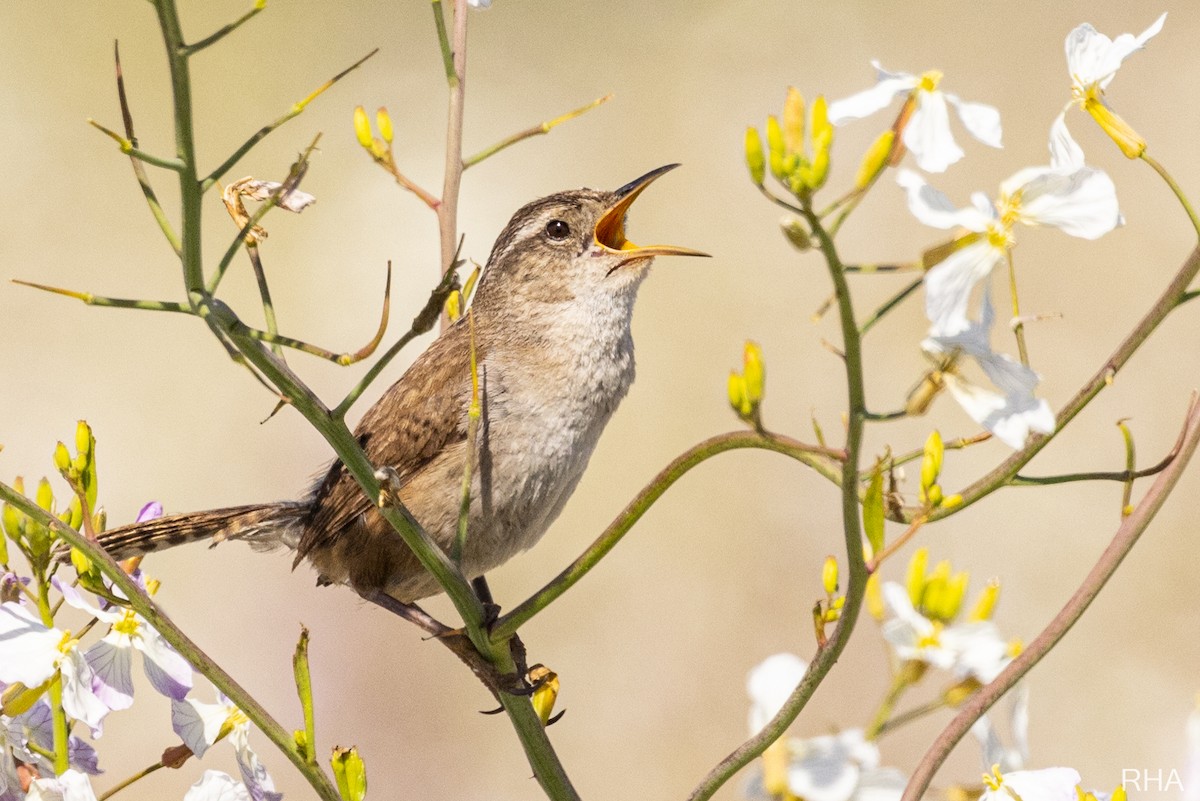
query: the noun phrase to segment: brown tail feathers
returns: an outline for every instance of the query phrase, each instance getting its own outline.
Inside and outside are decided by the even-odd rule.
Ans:
[[[257,550],[269,550],[279,547],[294,548],[303,530],[304,523],[310,511],[308,504],[295,501],[250,505],[167,516],[106,531],[99,536],[99,542],[114,558],[119,560],[192,542],[211,539],[213,546],[224,540],[246,540]]]

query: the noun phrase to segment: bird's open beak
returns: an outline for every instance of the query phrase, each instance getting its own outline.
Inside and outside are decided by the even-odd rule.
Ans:
[[[659,177],[680,165],[670,164],[651,171],[616,191],[618,201],[604,213],[596,225],[594,235],[595,243],[606,251],[627,254],[630,258],[651,257],[661,255],[710,256],[706,253],[685,247],[669,245],[638,246],[626,239],[624,231],[624,223],[627,211],[643,190]]]

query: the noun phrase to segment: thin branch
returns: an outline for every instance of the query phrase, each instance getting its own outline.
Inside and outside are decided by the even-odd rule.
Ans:
[[[456,74],[454,62],[454,54],[449,41],[445,21],[442,0],[432,0],[432,7],[437,35],[441,52],[446,79],[449,85],[453,85],[456,79]]]
[[[1200,409],[1193,395],[1181,437],[1183,444],[1178,457],[1157,479],[1134,511],[1124,519],[1109,545],[1070,599],[1032,643],[1001,672],[998,677],[970,698],[936,739],[917,766],[905,790],[902,801],[917,801],[921,799],[937,771],[957,743],[978,719],[1037,664],[1060,641],[1079,619],[1111,578],[1148,526],[1176,484],[1200,442]]]
[[[160,229],[177,256],[181,253],[180,241],[165,213],[149,181],[148,176],[142,163],[138,158],[130,157],[132,168],[150,210]],[[119,52],[119,44],[114,40],[114,61],[119,104],[121,109],[126,138],[136,147],[137,139],[134,130],[132,115],[126,92]]]
[[[207,37],[184,47],[184,55],[190,56],[218,42],[226,36],[236,30],[266,8],[266,0],[256,0],[255,5],[238,19],[226,25]]]
[[[118,308],[129,308],[156,311],[163,311],[190,314],[195,314],[189,305],[169,301],[115,298],[95,295],[88,293],[65,289],[17,279],[11,279],[13,283],[79,300],[88,305]]]
[[[218,181],[244,156],[261,140],[284,124],[302,113],[311,102],[351,72],[355,70],[378,52],[376,48],[308,94],[305,98],[295,104],[284,114],[271,123],[261,128],[232,153],[224,162],[201,181],[201,192],[206,191]]]
[[[457,214],[463,168],[462,149],[466,78],[467,34],[467,0],[454,0],[453,40],[451,44],[452,60],[452,74],[448,73],[449,92],[443,189],[437,210],[441,258],[441,274],[445,275],[454,269],[457,253]],[[442,314],[440,329],[445,330],[449,325],[448,317]],[[435,2],[435,16],[441,20],[441,4]],[[445,56],[444,29],[438,29]]]
[[[547,121],[538,124],[514,134],[463,160],[463,170],[467,169],[479,163],[501,151],[513,145],[530,138],[549,133],[552,129],[561,124],[576,118],[612,99],[614,95],[608,94],[580,107]]]
[[[616,518],[576,560],[542,588],[499,619],[492,627],[492,640],[497,642],[511,635],[579,581],[605,557],[645,513],[674,483],[696,466],[725,451],[748,448],[771,450],[791,457],[811,467],[832,480],[838,480],[840,469],[838,462],[844,454],[827,448],[809,445],[778,435],[760,435],[754,431],[728,433],[712,437],[690,448],[675,459],[647,484]]]
[[[446,299],[456,286],[456,276],[453,271],[443,275],[439,283],[431,293],[424,307],[414,318],[408,331],[382,355],[332,412],[335,419],[342,419],[354,403],[398,353],[413,339],[431,330],[436,323],[444,307]]]
[[[916,279],[907,285],[879,307],[862,323],[859,329],[860,335],[864,335],[888,313],[902,302],[914,292],[923,284],[924,276]]]
[[[180,172],[183,168],[182,162],[176,158],[168,158],[156,156],[137,148],[133,142],[99,123],[91,117],[86,121],[95,128],[111,138],[118,143],[120,151],[139,161],[176,172]]]

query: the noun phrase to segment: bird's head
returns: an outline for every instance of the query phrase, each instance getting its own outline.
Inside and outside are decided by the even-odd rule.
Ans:
[[[654,257],[664,255],[707,256],[693,249],[670,245],[637,246],[626,237],[625,226],[627,210],[649,184],[678,165],[668,165],[652,171],[614,191],[584,189],[560,192],[535,201],[518,210],[496,241],[475,300],[477,309],[513,304],[593,302],[614,298],[631,298]]]

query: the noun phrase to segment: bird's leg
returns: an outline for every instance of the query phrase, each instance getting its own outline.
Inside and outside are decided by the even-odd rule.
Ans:
[[[484,610],[484,627],[490,631],[491,628],[499,618],[500,606],[495,603],[489,586],[483,574],[471,580],[471,584]]]

